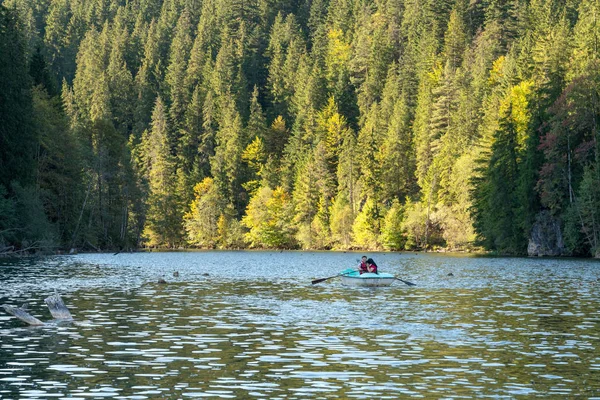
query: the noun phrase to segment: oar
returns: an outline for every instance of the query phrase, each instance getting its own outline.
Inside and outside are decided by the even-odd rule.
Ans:
[[[322,278],[311,281],[311,282],[313,285],[333,278],[349,274],[350,273],[355,271],[348,271],[350,272],[342,273],[338,274],[330,277]]]
[[[395,279],[400,281],[404,283],[409,286],[415,286],[417,285],[411,282],[407,281],[406,281],[402,279],[395,277]]]

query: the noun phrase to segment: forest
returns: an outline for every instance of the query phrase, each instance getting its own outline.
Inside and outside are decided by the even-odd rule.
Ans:
[[[116,250],[142,248],[226,248],[430,250],[485,250],[500,254],[525,255],[534,225],[558,225],[560,255],[600,256],[600,145],[598,141],[600,110],[600,0],[3,0],[0,6],[0,253],[47,249]]]

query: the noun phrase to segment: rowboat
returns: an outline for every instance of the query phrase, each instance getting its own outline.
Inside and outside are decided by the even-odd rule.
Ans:
[[[342,284],[349,286],[370,287],[380,287],[389,286],[397,279],[394,275],[387,273],[366,273],[360,274],[358,270],[348,269],[343,271],[339,274]]]

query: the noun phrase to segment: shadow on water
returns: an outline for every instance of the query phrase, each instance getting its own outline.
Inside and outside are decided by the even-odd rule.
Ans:
[[[454,397],[512,398],[519,397],[591,398],[600,396],[600,319],[598,315],[600,288],[598,263],[579,261],[385,254],[374,254],[381,269],[419,284],[411,288],[399,282],[386,289],[346,288],[335,280],[312,286],[310,280],[331,275],[354,264],[360,253],[188,252],[109,255],[94,254],[25,261],[0,266],[0,303],[18,305],[27,301],[34,316],[45,321],[51,319],[42,299],[58,288],[76,321],[29,328],[7,315],[0,316],[0,398],[45,398],[69,396],[79,398],[343,398]],[[156,283],[161,276],[168,284]]]

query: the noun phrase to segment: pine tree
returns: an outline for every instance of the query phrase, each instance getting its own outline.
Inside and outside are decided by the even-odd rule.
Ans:
[[[300,29],[293,15],[288,16],[284,19],[283,14],[280,13],[275,20],[272,28],[268,47],[266,51],[269,61],[267,83],[272,104],[272,109],[269,113],[274,117],[281,115],[286,120],[291,120],[289,111],[291,100],[294,94],[294,88],[293,86],[296,82],[297,59],[305,52],[305,46],[300,34]]]
[[[190,53],[185,80],[185,87],[193,88],[202,83],[205,78],[203,72],[208,60],[212,60],[217,55],[220,45],[221,22],[218,20],[219,16],[216,11],[216,0],[207,0],[202,2],[202,7],[194,41]]]
[[[481,178],[476,183],[475,194],[475,204],[477,211],[475,215],[475,228],[486,247],[503,253],[514,254],[521,254],[525,251],[526,233],[521,230],[519,224],[515,223],[516,211],[518,206],[516,194],[519,170],[519,109],[511,102],[501,117],[498,129],[495,133],[488,165],[483,172]]]
[[[432,91],[439,79],[439,74],[432,73],[425,76],[419,85],[419,91],[413,126],[416,161],[416,176],[420,187],[423,189],[428,186],[427,181],[427,176],[433,157],[432,144],[430,138],[429,126],[431,122],[431,115],[434,98]]]
[[[313,248],[316,242],[315,233],[312,223],[318,210],[319,198],[319,190],[315,183],[318,178],[314,166],[314,152],[306,155],[302,163],[298,168],[294,185],[293,200],[295,209],[294,216],[294,224],[297,228],[297,240],[301,243],[304,248]]]
[[[217,187],[212,178],[206,178],[201,182],[197,183],[194,188],[195,197],[190,207],[190,211],[184,215],[184,224],[187,235],[188,242],[202,248],[215,248],[217,245],[220,218],[225,207],[225,203]]]
[[[386,135],[378,154],[377,159],[381,160],[382,201],[386,202],[403,199],[416,193],[415,168],[415,158],[411,132],[410,128],[409,113],[404,98],[399,98],[394,106],[393,113],[387,129]]]
[[[357,89],[357,105],[364,115],[373,103],[380,100],[389,66],[399,55],[395,43],[395,38],[390,30],[390,25],[394,26],[393,15],[370,10],[368,6],[363,6],[359,25],[353,38],[354,48],[351,63],[352,77],[351,82]]]
[[[263,187],[253,196],[248,205],[245,215],[242,220],[242,224],[249,229],[246,238],[251,247],[260,248],[294,248],[296,244],[294,237],[294,226],[292,222],[293,215],[292,210],[292,203],[288,194],[281,188],[271,189],[267,187]]]
[[[179,139],[176,144],[177,166],[177,176],[178,186],[177,191],[180,202],[180,207],[186,211],[193,198],[193,187],[209,174],[209,167],[207,162],[200,161],[202,156],[199,152],[202,133],[203,114],[202,116],[203,106],[199,87],[196,87],[192,95],[191,100],[187,106],[182,126],[179,132]]]
[[[237,212],[241,213],[245,206],[245,194],[242,189],[241,184],[243,180],[242,169],[242,154],[246,144],[240,116],[236,109],[235,105],[231,96],[224,98],[226,103],[219,121],[219,127],[215,137],[215,154],[210,158],[211,174],[224,197],[230,199],[236,208]]]
[[[359,183],[361,165],[363,160],[363,155],[357,150],[356,141],[353,134],[345,137],[341,147],[338,166],[336,173],[338,182],[337,197],[346,198],[349,204],[351,213],[351,220],[353,221],[359,207],[360,199],[361,187]]]
[[[42,86],[50,96],[55,96],[59,94],[59,92],[56,81],[49,68],[44,56],[41,52],[41,48],[38,46],[30,61],[29,68],[29,75],[32,77],[34,86]]]
[[[184,116],[187,104],[189,104],[191,88],[185,86],[185,81],[187,64],[192,45],[190,14],[186,8],[179,18],[176,25],[173,39],[170,49],[169,63],[166,71],[165,80],[168,90],[170,102],[169,112],[172,128],[176,131],[180,129],[184,121]]]
[[[354,220],[354,214],[351,206],[344,192],[339,192],[332,204],[330,212],[330,227],[332,236],[331,239],[333,248],[340,249],[347,249],[351,247],[352,243],[352,228]]]
[[[124,137],[128,137],[133,124],[133,112],[134,96],[132,95],[134,85],[132,76],[127,66],[125,59],[126,43],[129,36],[126,29],[120,30],[114,30],[112,41],[112,46],[107,67],[107,82],[110,95],[110,105],[114,126],[122,133]]]
[[[141,137],[142,133],[150,123],[152,111],[159,91],[159,83],[162,79],[161,62],[160,64],[157,31],[157,26],[155,21],[151,21],[148,29],[146,43],[144,49],[144,54],[140,68],[135,77],[135,82],[137,98],[134,113],[134,125],[133,129],[134,133],[137,137]]]
[[[377,104],[373,104],[365,123],[358,136],[358,148],[360,149],[361,169],[361,185],[363,198],[372,198],[377,204],[381,199],[381,164],[377,157],[380,146],[383,140],[381,122],[378,116],[379,109]]]
[[[386,214],[381,234],[381,241],[384,248],[388,250],[397,251],[404,249],[404,247],[406,240],[402,227],[403,216],[404,217],[402,208],[398,199],[395,199]]]
[[[344,138],[353,134],[347,126],[346,119],[338,112],[338,108],[334,97],[330,97],[328,103],[322,111],[318,113],[316,130],[317,142],[322,143],[330,173],[335,173],[338,165],[339,155]]]
[[[355,126],[359,114],[356,97],[356,90],[350,79],[350,74],[349,65],[351,57],[351,48],[350,43],[346,41],[343,35],[343,31],[339,29],[330,29],[327,36],[328,40],[327,52],[325,58],[325,77],[327,81],[327,88],[336,100],[339,106],[341,114],[345,116],[349,122],[350,126]]]
[[[463,20],[464,6],[462,1],[458,1],[450,15],[447,29],[444,38],[444,46],[443,53],[446,61],[451,69],[454,70],[460,66],[461,64],[464,51],[467,46],[467,36],[466,27]]]
[[[159,97],[156,102],[152,116],[151,130],[145,132],[142,138],[142,156],[146,167],[149,192],[147,203],[147,211],[144,235],[148,246],[160,246],[173,247],[181,243],[181,217],[175,192],[175,161],[171,153],[171,144],[169,140],[167,114],[163,100]]]
[[[498,38],[500,45],[501,52],[505,52],[510,46],[512,42],[518,34],[519,24],[523,22],[519,20],[520,6],[519,2],[515,0],[490,0],[485,11],[485,21],[484,23],[486,30],[498,30]]]
[[[600,25],[598,21],[600,18],[600,4],[595,0],[582,0],[579,7],[578,13],[579,17],[577,23],[574,28],[574,49],[570,67],[569,75],[571,78],[583,75],[597,64],[600,54]]]
[[[54,224],[61,243],[68,243],[71,239],[76,224],[80,198],[84,191],[82,174],[83,166],[78,142],[69,126],[68,120],[62,111],[59,97],[50,97],[42,85],[33,90],[33,101],[35,120],[35,128],[40,134],[39,148],[37,154],[37,176],[42,204],[44,204],[45,215],[50,223]]]
[[[46,17],[45,26],[44,44],[50,55],[49,60],[53,70],[61,80],[64,76],[70,80],[74,71],[69,64],[69,54],[73,51],[73,47],[68,45],[68,30],[72,16],[69,0],[53,1],[50,6]]]
[[[368,199],[356,217],[353,224],[353,243],[361,248],[368,250],[376,250],[379,246],[379,240],[380,212],[379,208],[372,199]]]
[[[263,109],[259,101],[259,91],[257,86],[254,87],[250,103],[249,117],[248,122],[246,126],[246,137],[249,138],[255,137],[259,138],[263,140],[267,139],[268,135],[267,130],[267,125],[266,118],[263,112]]]
[[[35,169],[34,158],[38,140],[33,124],[33,118],[32,99],[30,89],[32,83],[28,73],[24,39],[20,31],[16,13],[0,5],[0,59],[4,61],[0,65],[0,171],[0,184],[9,190],[13,181],[25,185],[34,182],[34,173]]]

